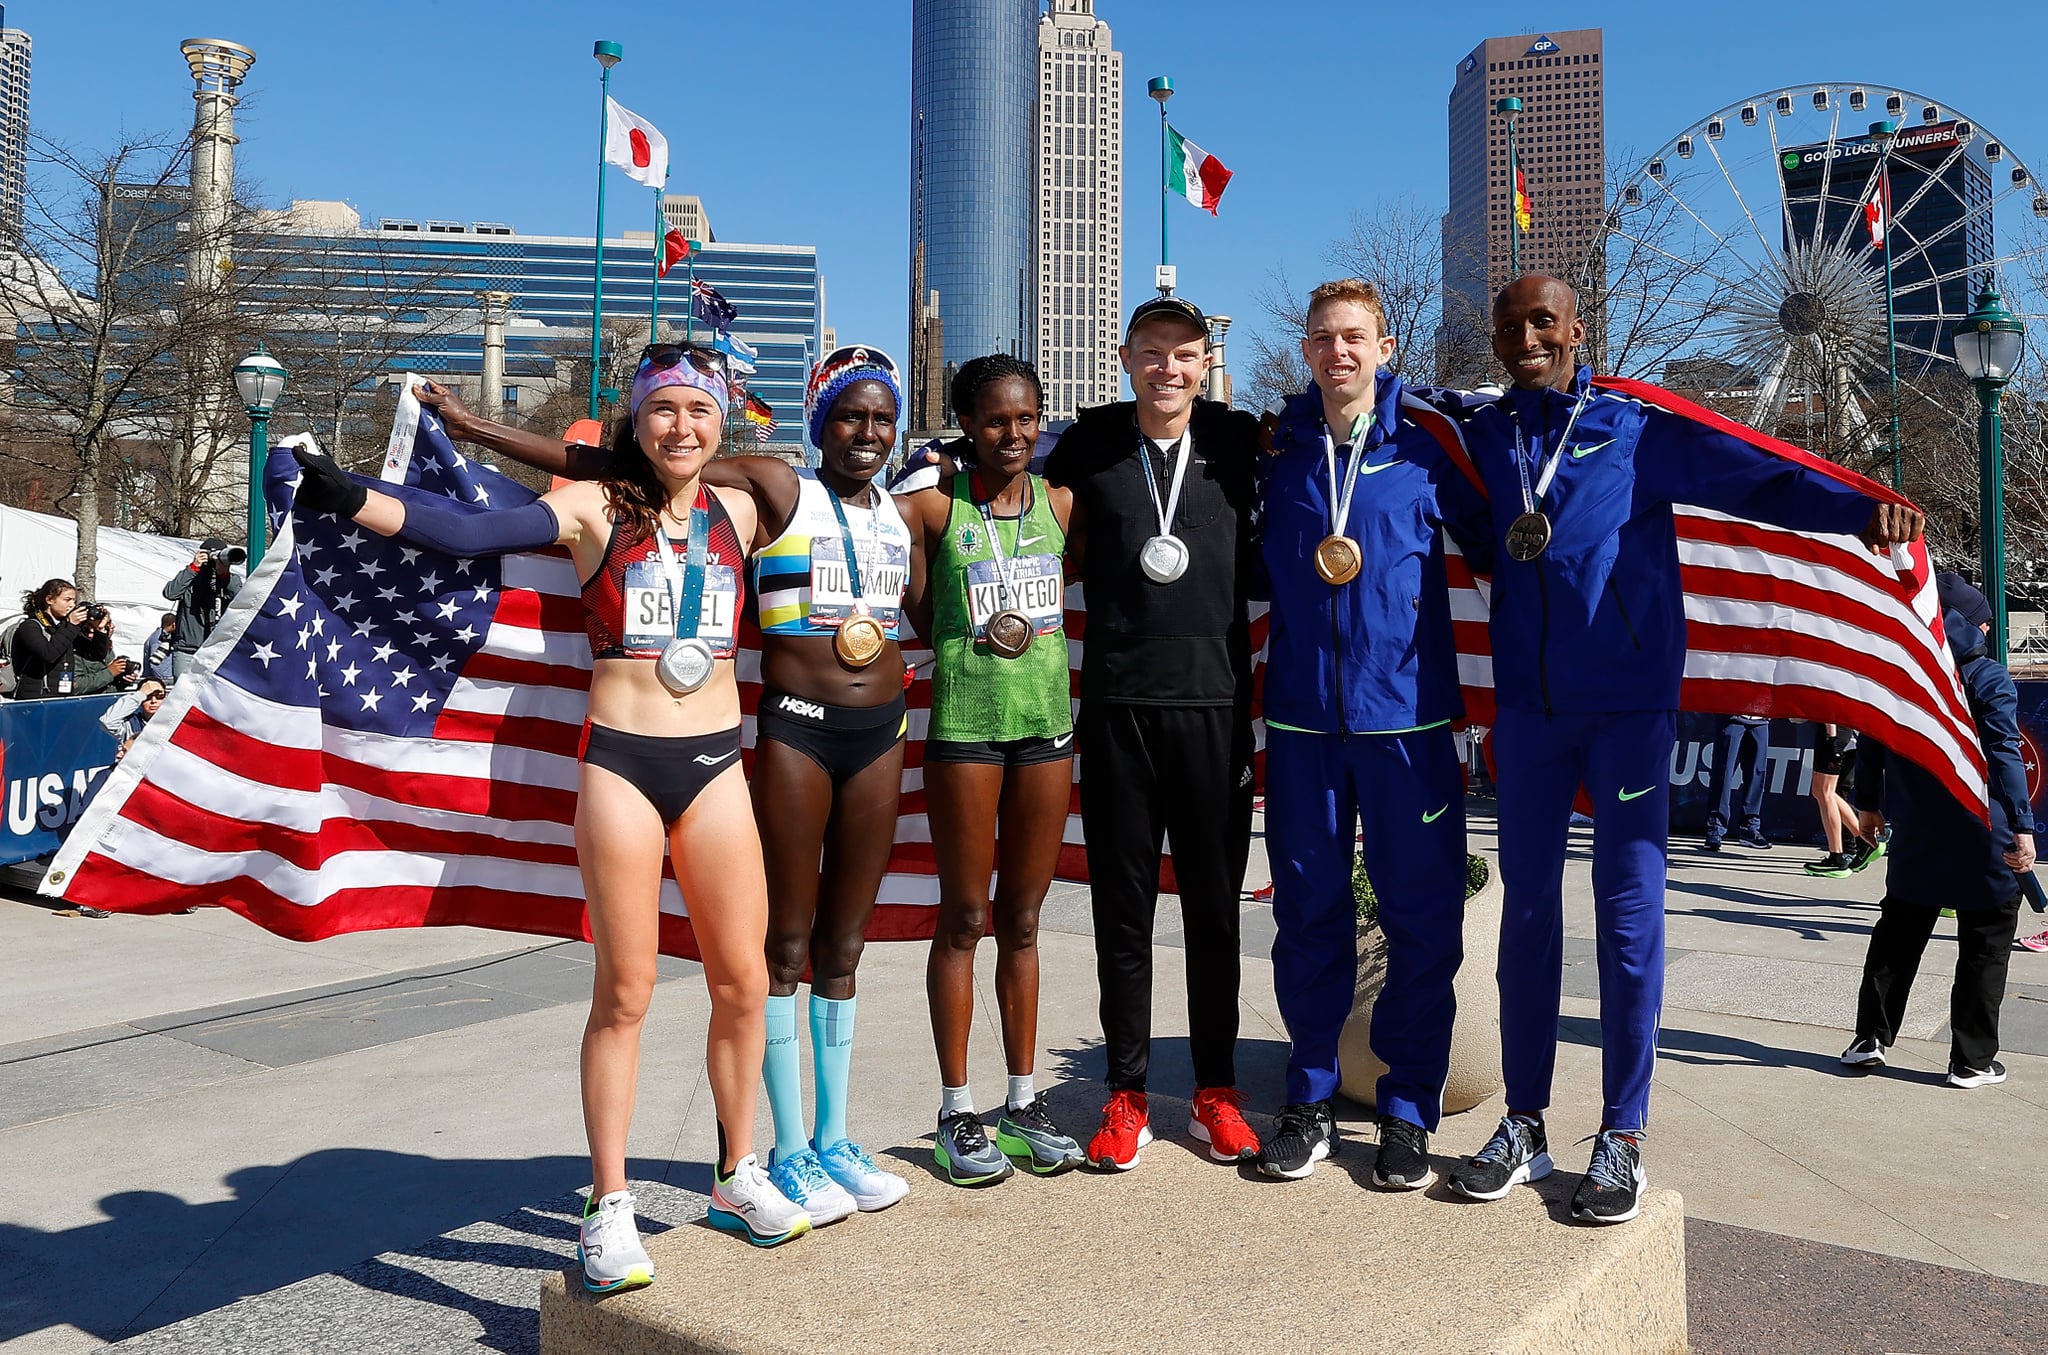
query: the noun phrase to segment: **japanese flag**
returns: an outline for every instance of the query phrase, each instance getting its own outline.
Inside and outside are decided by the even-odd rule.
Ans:
[[[665,138],[653,125],[607,97],[608,118],[605,151],[606,160],[643,184],[657,188],[664,187],[668,174],[668,144]]]

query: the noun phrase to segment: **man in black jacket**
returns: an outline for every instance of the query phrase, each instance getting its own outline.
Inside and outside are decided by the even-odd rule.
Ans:
[[[1185,299],[1161,296],[1135,308],[1120,354],[1136,399],[1084,411],[1047,458],[1046,478],[1075,493],[1068,558],[1078,561],[1087,610],[1080,717],[1081,791],[1111,1096],[1086,1155],[1097,1167],[1128,1170],[1151,1135],[1146,1097],[1152,993],[1152,946],[1163,840],[1170,839],[1184,932],[1195,1092],[1190,1130],[1222,1162],[1251,1157],[1259,1143],[1241,1116],[1234,1066],[1239,984],[1239,896],[1249,849],[1252,790],[1248,600],[1253,558],[1254,471],[1260,433],[1254,416],[1197,398],[1211,360],[1205,316]]]
[[[1925,770],[1888,752],[1866,734],[1860,739],[1853,799],[1865,838],[1889,821],[1892,831],[1886,892],[1865,961],[1854,1040],[1840,1060],[1850,1067],[1880,1068],[1899,1030],[1918,965],[1942,909],[1954,909],[1957,923],[1957,954],[1951,1000],[1949,1086],[1971,1088],[2003,1082],[2007,1072],[1998,1059],[1998,1022],[2021,897],[2018,877],[2034,866],[2033,820],[2021,750],[2016,688],[2006,668],[1987,656],[1984,635],[1959,612],[1950,610],[1943,621],[1989,768],[1990,820],[1988,827]]]
[[[180,570],[163,588],[163,597],[176,603],[176,621],[171,653],[174,678],[183,676],[191,668],[194,657],[220,619],[238,586],[230,572],[230,548],[224,538],[206,538],[188,566]]]

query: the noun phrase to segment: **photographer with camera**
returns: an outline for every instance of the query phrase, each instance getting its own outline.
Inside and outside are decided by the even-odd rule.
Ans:
[[[223,538],[209,537],[202,543],[190,564],[171,579],[163,588],[163,596],[176,604],[175,632],[171,644],[173,678],[182,677],[191,667],[195,655],[221,617],[239,585],[230,572],[230,566],[244,562],[247,553],[240,547],[230,547]]]
[[[132,665],[128,659],[112,657],[112,619],[105,607],[79,600],[75,584],[63,579],[52,579],[23,595],[24,620],[14,629],[10,653],[17,680],[14,699],[23,700],[87,694],[114,684]]]

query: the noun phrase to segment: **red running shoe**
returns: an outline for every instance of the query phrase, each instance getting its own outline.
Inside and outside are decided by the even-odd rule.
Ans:
[[[1251,892],[1250,899],[1255,902],[1270,904],[1274,899],[1274,885],[1270,881],[1265,885]]]
[[[1240,1113],[1244,1095],[1233,1087],[1197,1089],[1191,1108],[1190,1135],[1209,1146],[1209,1155],[1218,1162],[1234,1162],[1248,1160],[1256,1156],[1260,1149],[1259,1139]]]
[[[1113,1093],[1104,1108],[1100,1127],[1088,1145],[1086,1155],[1089,1162],[1101,1170],[1127,1171],[1137,1165],[1140,1150],[1151,1141],[1147,1096],[1144,1092],[1118,1091]]]

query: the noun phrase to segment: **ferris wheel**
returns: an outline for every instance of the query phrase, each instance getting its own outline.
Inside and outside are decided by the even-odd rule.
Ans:
[[[1932,98],[1885,85],[1827,82],[1777,88],[1719,109],[1624,171],[1577,280],[1591,304],[1593,357],[1602,370],[1661,381],[1767,432],[1830,454],[1878,453],[1888,441],[1893,360],[1900,399],[1936,404],[1955,401],[1954,329],[1989,285],[2029,327],[2048,317],[2048,193],[2006,142],[1966,114]]]

